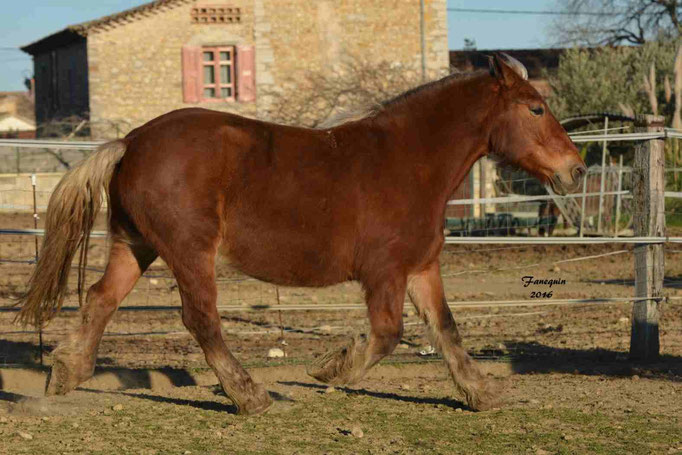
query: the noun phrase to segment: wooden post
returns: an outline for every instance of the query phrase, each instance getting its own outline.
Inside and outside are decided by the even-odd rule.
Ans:
[[[480,195],[480,171],[481,159],[475,162],[470,172],[472,175],[472,199],[474,200],[472,206],[472,214],[471,216],[475,218],[483,215],[480,210],[480,201],[479,203]]]
[[[584,235],[584,221],[586,210],[586,196],[588,179],[589,169],[584,175],[582,189],[583,189],[582,194],[581,214],[580,219],[579,236],[582,238]]]
[[[605,138],[603,142],[602,152],[601,171],[600,185],[599,202],[598,211],[597,230],[598,234],[602,234],[602,224],[604,191],[605,189],[605,175],[607,147],[607,143],[606,136],[608,136],[608,129],[609,121],[608,117],[605,117],[604,122],[604,134]]]
[[[618,178],[618,182],[616,200],[616,210],[614,228],[614,237],[618,238],[618,228],[621,209],[621,194],[622,188],[623,166],[623,156],[621,153],[619,156]]]
[[[479,160],[479,196],[484,202],[487,197],[487,187],[486,189],[487,175],[486,170],[487,165],[487,161],[486,157],[481,157]],[[485,219],[486,213],[486,203],[481,201],[480,207],[480,211],[481,217]]]
[[[677,159],[678,139],[672,139],[670,143],[671,155],[673,163],[672,162],[673,168],[673,175],[674,187],[674,191],[678,191],[677,182]]]
[[[36,188],[37,182],[36,175],[32,173],[31,179],[33,202],[33,207],[34,229],[38,230],[38,220],[37,203]],[[39,332],[39,355],[40,365],[43,366],[44,364],[43,351],[44,353],[42,323],[41,321],[38,328]],[[37,267],[39,256],[39,246],[38,237],[34,234],[35,246],[35,263]]]
[[[635,248],[635,296],[648,299],[635,302],[633,306],[630,358],[637,361],[653,361],[659,356],[659,305],[662,299],[662,289],[664,274],[664,244],[637,244]],[[633,169],[634,223],[635,236],[655,237],[665,237],[664,192],[665,188],[664,179],[665,156],[664,151],[664,138],[645,141],[636,148]],[[651,115],[637,116],[636,130],[642,132],[664,132],[664,117]]]

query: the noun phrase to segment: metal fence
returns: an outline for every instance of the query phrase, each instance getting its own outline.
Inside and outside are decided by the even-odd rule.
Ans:
[[[624,166],[622,161],[616,166],[592,166],[579,193],[566,195],[513,193],[515,188],[524,187],[532,181],[529,177],[501,179],[496,186],[509,191],[484,198],[478,197],[449,201],[451,206],[485,206],[479,213],[478,228],[465,227],[466,220],[451,221],[448,227],[452,235],[446,238],[446,244],[464,248],[460,254],[483,255],[523,248],[574,245],[673,245],[682,242],[682,237],[649,235],[635,236],[632,228],[633,208],[632,166]],[[31,337],[48,336],[52,344],[66,333],[68,322],[45,333],[10,329],[9,320],[16,309],[9,306],[12,296],[21,290],[38,253],[39,221],[47,205],[40,200],[49,196],[51,189],[39,187],[33,171],[64,170],[99,146],[98,142],[74,142],[26,140],[0,140],[0,163],[9,171],[14,164],[19,172],[0,176],[0,198],[10,193],[27,195],[30,201],[15,204],[0,199],[0,211],[27,211],[26,217],[7,217],[0,226],[0,267],[21,269],[19,280],[0,282],[0,293],[5,306],[0,309],[0,318],[5,318],[4,337],[17,337],[19,343],[31,343]],[[269,334],[277,337],[277,343],[286,342],[285,337],[298,335],[343,334],[362,327],[362,320],[357,325],[341,322],[337,325],[320,324],[321,317],[309,321],[282,323],[282,312],[333,312],[363,310],[362,291],[356,285],[341,285],[331,289],[315,291],[279,288],[226,271],[218,280],[221,293],[219,309],[223,314],[244,314],[235,324],[254,324],[260,329],[237,330],[232,333],[245,336]],[[600,306],[654,301],[674,305],[682,297],[651,295],[590,296],[546,299],[511,298],[489,299],[485,291],[472,299],[461,298],[451,287],[447,292],[453,309],[485,310],[464,316],[461,321],[536,317],[546,312],[527,312],[528,308],[570,307],[582,312],[587,305]],[[136,288],[137,295],[119,309],[123,312],[176,313],[180,308],[176,285],[170,272],[159,263],[147,272]],[[570,258],[496,267],[443,268],[446,289],[459,278],[487,274],[501,274],[515,270],[527,271],[539,267],[557,267],[569,264],[599,261],[621,255],[632,255],[630,248],[591,254],[576,254]],[[649,141],[682,137],[682,132],[667,129],[659,132],[580,134],[572,136],[575,143],[629,141],[641,144]],[[177,322],[171,322],[162,320],[157,328],[142,330],[138,322],[130,322],[128,328],[110,328],[105,337],[145,338],[187,333]],[[88,271],[94,276],[102,273],[106,258],[106,232],[101,225],[92,235],[96,239],[94,252],[99,258]],[[560,215],[548,220],[539,215],[540,204],[552,202],[560,207]],[[5,188],[2,178],[30,180],[30,187]],[[23,363],[14,358],[0,349],[0,364]],[[543,228],[560,225],[554,236],[537,236]],[[78,309],[74,299],[70,299],[64,309],[67,315]],[[471,245],[499,245],[503,248],[466,249]],[[682,193],[666,190],[665,197],[678,198]],[[524,217],[535,219],[535,224],[521,221]],[[417,326],[408,316],[406,327]]]

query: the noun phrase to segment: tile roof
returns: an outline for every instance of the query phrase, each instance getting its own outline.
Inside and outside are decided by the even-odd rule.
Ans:
[[[181,4],[191,3],[195,0],[155,0],[132,8],[96,19],[76,24],[70,25],[59,31],[38,40],[20,48],[25,52],[34,55],[42,50],[58,47],[76,41],[85,37],[90,33],[105,29],[111,28],[143,18],[148,14],[157,10],[161,10],[177,6]]]

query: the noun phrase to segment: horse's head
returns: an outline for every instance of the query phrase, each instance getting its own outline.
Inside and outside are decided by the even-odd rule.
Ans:
[[[577,189],[586,171],[585,165],[576,148],[563,128],[552,114],[541,96],[529,83],[527,70],[520,62],[505,54],[497,54],[490,58],[490,71],[496,80],[494,88],[497,94],[498,101],[495,113],[491,116],[492,126],[489,148],[491,156],[523,169],[546,184],[550,184],[555,193],[562,194]]]

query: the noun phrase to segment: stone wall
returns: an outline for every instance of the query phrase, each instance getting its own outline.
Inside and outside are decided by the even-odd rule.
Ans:
[[[264,112],[266,99],[257,95],[280,87],[283,81],[307,71],[325,71],[344,58],[362,58],[366,60],[389,61],[413,68],[421,68],[420,0],[225,0],[225,4],[241,9],[241,22],[228,24],[196,24],[190,22],[190,10],[196,2],[178,2],[162,10],[157,9],[143,17],[99,31],[92,31],[87,38],[91,117],[94,137],[113,137],[115,130],[106,123],[114,124],[121,134],[171,109],[194,106],[234,112],[255,118]],[[201,45],[233,45],[246,44],[255,45],[256,101],[248,103],[234,102],[214,102],[189,105],[183,103],[181,49],[186,44]],[[425,0],[424,12],[427,80],[447,74],[448,66],[446,0]],[[215,4],[223,2],[218,0],[205,3]]]
[[[88,37],[91,119],[94,125],[93,136],[97,138],[115,136],[115,128],[123,133],[171,110],[190,106],[183,103],[182,84],[182,47],[187,44],[204,45],[233,45],[253,43],[253,13],[251,0],[229,0],[229,5],[241,8],[241,23],[227,24],[191,24],[190,11],[193,3],[178,2],[168,8],[155,10],[146,16],[104,31],[92,32]],[[192,106],[231,111],[249,115],[255,115],[255,103],[216,103],[198,103]]]
[[[52,192],[64,174],[58,173],[18,174],[4,174],[0,173],[0,213],[20,213],[33,212],[33,198],[32,175],[36,175],[36,207],[39,213],[45,213]]]

